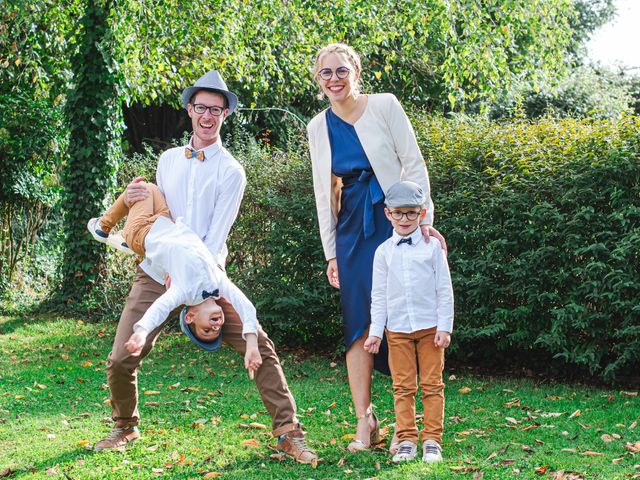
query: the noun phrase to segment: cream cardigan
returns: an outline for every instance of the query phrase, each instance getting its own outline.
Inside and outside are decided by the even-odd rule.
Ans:
[[[377,179],[384,193],[396,182],[404,179],[413,181],[421,185],[428,200],[426,218],[420,223],[432,225],[433,219],[433,203],[431,199],[428,173],[411,124],[398,100],[392,93],[369,94],[367,104],[361,117],[355,122],[354,127]],[[313,180],[320,232],[324,253],[327,260],[335,258],[336,254],[335,241],[335,232],[340,204],[341,180],[331,173],[332,155],[327,127],[325,110],[316,115],[309,123],[307,128],[313,175]]]

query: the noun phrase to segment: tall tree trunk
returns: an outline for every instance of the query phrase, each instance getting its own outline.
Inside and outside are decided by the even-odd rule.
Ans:
[[[73,83],[68,93],[67,116],[70,127],[70,160],[63,173],[63,181],[66,194],[63,204],[65,215],[65,227],[67,234],[64,259],[62,267],[63,280],[61,293],[70,301],[81,301],[94,285],[101,269],[104,252],[91,238],[85,228],[88,219],[101,213],[105,196],[115,180],[115,173],[121,152],[120,141],[123,123],[120,103],[116,87],[117,80],[113,56],[114,41],[110,28],[110,17],[115,0],[86,0],[85,10],[78,27],[78,49],[72,60]]]

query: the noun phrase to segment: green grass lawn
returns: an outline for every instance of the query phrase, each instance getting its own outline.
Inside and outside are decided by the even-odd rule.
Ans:
[[[637,392],[603,389],[527,379],[489,378],[446,372],[445,461],[432,467],[418,462],[396,467],[383,448],[351,455],[345,449],[356,422],[351,407],[344,363],[318,357],[305,359],[289,353],[282,356],[285,372],[298,404],[299,418],[304,424],[311,445],[321,458],[316,470],[279,457],[274,450],[275,440],[268,435],[270,420],[236,353],[227,348],[211,355],[196,349],[179,333],[164,334],[142,367],[139,377],[142,438],[122,451],[94,453],[91,446],[109,431],[111,425],[104,365],[114,330],[114,324],[87,324],[76,320],[49,318],[0,317],[0,478],[127,479],[168,478],[214,478],[217,474],[226,479],[438,478],[533,479],[622,479],[640,477],[640,403]],[[378,375],[374,381],[376,411],[384,429],[393,430],[392,391],[389,379]]]

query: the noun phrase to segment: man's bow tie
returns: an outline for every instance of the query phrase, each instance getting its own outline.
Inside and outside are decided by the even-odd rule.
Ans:
[[[189,159],[191,158],[195,158],[200,161],[204,161],[205,157],[204,151],[200,150],[201,151],[196,151],[189,147],[186,147],[185,152],[185,157]]]
[[[407,237],[400,240],[399,241],[397,244],[398,246],[404,243],[407,243],[408,245],[412,245],[412,239],[411,237]]]
[[[202,291],[202,296],[203,300],[208,298],[209,297],[219,297],[219,289],[216,289],[211,292],[208,292],[205,290]]]

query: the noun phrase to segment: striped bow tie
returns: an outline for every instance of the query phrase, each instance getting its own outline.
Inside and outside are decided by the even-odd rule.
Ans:
[[[200,150],[201,151],[196,151],[189,147],[186,147],[185,152],[185,157],[189,159],[191,158],[195,158],[200,161],[204,161],[205,157],[204,151]]]
[[[412,239],[411,237],[407,237],[400,240],[399,241],[397,244],[398,246],[404,243],[407,243],[408,245],[412,245]]]

